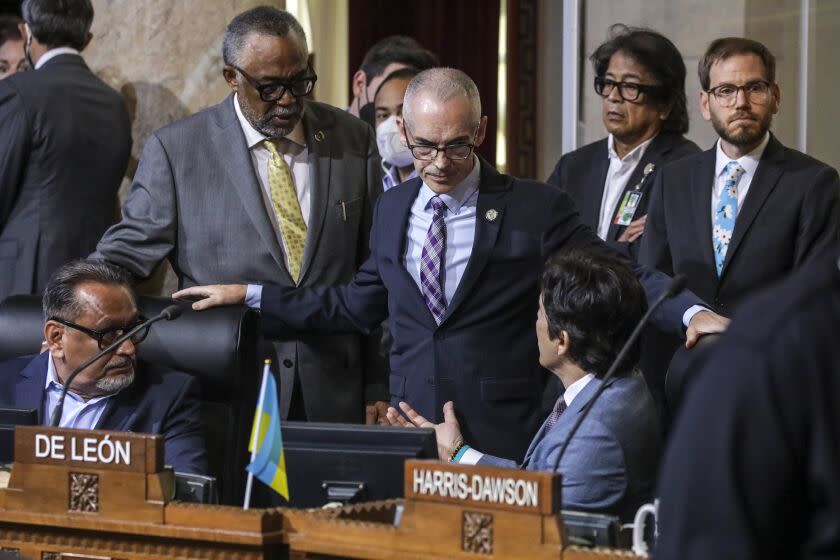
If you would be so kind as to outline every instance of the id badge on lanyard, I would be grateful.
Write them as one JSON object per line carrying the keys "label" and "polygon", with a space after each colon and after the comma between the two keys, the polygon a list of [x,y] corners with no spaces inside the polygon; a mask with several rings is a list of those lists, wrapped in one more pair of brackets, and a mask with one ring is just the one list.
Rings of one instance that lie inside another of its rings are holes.
{"label": "id badge on lanyard", "polygon": [[631,190],[626,192],[619,206],[614,219],[614,224],[622,226],[628,226],[633,220],[636,212],[641,202],[644,193],[641,191],[641,187],[644,183],[647,177],[654,171],[655,167],[653,163],[648,163],[644,169],[643,176],[636,186]]}

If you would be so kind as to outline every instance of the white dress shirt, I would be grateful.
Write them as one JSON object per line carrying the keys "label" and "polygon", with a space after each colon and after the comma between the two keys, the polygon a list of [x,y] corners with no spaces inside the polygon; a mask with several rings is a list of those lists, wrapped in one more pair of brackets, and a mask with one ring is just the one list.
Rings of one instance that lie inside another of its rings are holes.
{"label": "white dress shirt", "polygon": [[616,153],[614,137],[611,133],[608,137],[608,146],[609,167],[606,178],[600,211],[597,233],[600,238],[606,240],[611,225],[613,220],[616,207],[623,192],[633,172],[643,157],[645,152],[655,136],[637,146],[622,158]]}
{"label": "white dress shirt", "polygon": [[72,54],[80,56],[80,52],[74,48],[68,47],[60,47],[58,48],[52,49],[43,54],[35,64],[34,69],[36,70],[40,68],[50,60],[55,57],[62,54]]}
{"label": "white dress shirt", "polygon": [[[304,222],[309,226],[311,203],[311,185],[310,174],[311,164],[305,138],[302,118],[295,127],[285,138],[288,142],[283,157],[290,169]],[[262,188],[262,196],[266,209],[279,241],[283,247],[285,261],[288,268],[288,253],[277,222],[270,193],[270,187],[268,183],[268,168],[270,153],[262,142],[269,138],[256,130],[248,121],[243,114],[239,105],[238,95],[234,94],[234,105],[236,114],[244,134],[256,175]]]}
{"label": "white dress shirt", "polygon": [[769,141],[770,135],[768,131],[760,144],[754,150],[740,158],[734,160],[725,154],[721,147],[720,138],[716,145],[715,182],[713,186],[711,200],[711,220],[714,225],[716,210],[725,182],[723,171],[728,162],[736,161],[745,171],[737,185],[737,191],[738,213],[742,208],[748,191],[764,151]]}

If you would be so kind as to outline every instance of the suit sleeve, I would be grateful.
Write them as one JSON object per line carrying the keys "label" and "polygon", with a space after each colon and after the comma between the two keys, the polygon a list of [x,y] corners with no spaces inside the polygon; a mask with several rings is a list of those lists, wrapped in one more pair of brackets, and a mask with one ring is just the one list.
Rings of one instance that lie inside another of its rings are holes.
{"label": "suit sleeve", "polygon": [[355,276],[351,283],[341,286],[319,286],[299,288],[271,285],[265,285],[262,290],[261,313],[261,329],[267,337],[281,338],[299,331],[316,331],[322,333],[353,333],[370,334],[388,316],[387,293],[379,274],[377,258],[378,234],[378,215],[381,210],[381,201],[376,203],[370,238],[370,254]]}
{"label": "suit sleeve", "polygon": [[476,464],[482,465],[506,468],[518,468],[521,466],[514,461],[486,454],[483,454]]}
{"label": "suit sleeve", "polygon": [[563,189],[564,187],[562,179],[562,171],[563,157],[561,157],[556,164],[554,169],[549,177],[546,182],[549,184]]}
{"label": "suit sleeve", "polygon": [[[369,335],[364,336],[362,342],[362,349],[364,364],[364,397],[366,402],[381,401],[387,401],[391,398],[388,388],[388,377],[389,371],[387,359],[380,351],[385,323],[380,328],[376,329]],[[362,226],[366,235],[359,237],[360,246],[356,252],[359,257],[358,268],[369,255],[370,233],[373,217],[373,209],[377,199],[383,193],[382,178],[382,169],[375,137],[371,130],[369,137],[367,153],[367,200],[363,211]]]}
{"label": "suit sleeve", "polygon": [[19,194],[19,190],[28,158],[31,141],[31,133],[26,110],[22,97],[16,90],[0,81],[0,232],[1,234],[9,218]]}
{"label": "suit sleeve", "polygon": [[795,267],[799,266],[811,258],[835,247],[840,235],[840,180],[835,169],[828,167],[823,167],[816,176],[814,183],[808,190],[801,208],[799,220],[800,226],[796,240],[795,251]]}
{"label": "suit sleeve", "polygon": [[175,198],[175,184],[170,160],[160,139],[154,133],[146,142],[130,192],[122,208],[122,219],[104,234],[90,258],[103,259],[123,267],[142,279],[150,276],[158,264],[171,253],[174,247],[177,225],[177,212]]}
{"label": "suit sleeve", "polygon": [[206,449],[204,427],[201,421],[198,385],[194,377],[188,376],[188,381],[182,385],[181,390],[167,413],[162,426],[161,432],[164,436],[165,462],[173,467],[174,471],[192,474],[209,474],[208,462]]}
{"label": "suit sleeve", "polygon": [[[636,263],[612,248],[597,236],[593,230],[580,222],[578,214],[570,197],[559,191],[552,204],[548,205],[551,218],[543,239],[544,259],[550,258],[555,252],[574,249],[602,251],[617,257],[622,260],[632,268],[646,293],[649,302],[653,302],[668,288],[671,278],[664,273]],[[682,293],[664,302],[651,318],[651,322],[664,332],[668,332],[680,336],[684,336],[683,314],[694,305],[706,305],[700,298],[688,290],[684,290]]]}

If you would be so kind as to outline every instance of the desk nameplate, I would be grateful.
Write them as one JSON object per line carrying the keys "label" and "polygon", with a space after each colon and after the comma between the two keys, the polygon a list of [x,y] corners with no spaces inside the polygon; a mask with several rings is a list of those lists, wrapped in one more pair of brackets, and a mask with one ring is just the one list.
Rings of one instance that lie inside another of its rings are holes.
{"label": "desk nameplate", "polygon": [[15,431],[15,463],[70,466],[82,469],[112,470],[150,474],[160,472],[163,468],[163,438],[159,435],[149,435],[98,430],[89,430],[58,428],[42,426],[18,426]]}
{"label": "desk nameplate", "polygon": [[492,467],[450,464],[429,460],[407,460],[405,464],[405,497],[417,500],[449,503],[466,506],[545,514],[553,514],[560,510],[561,480],[559,474]]}

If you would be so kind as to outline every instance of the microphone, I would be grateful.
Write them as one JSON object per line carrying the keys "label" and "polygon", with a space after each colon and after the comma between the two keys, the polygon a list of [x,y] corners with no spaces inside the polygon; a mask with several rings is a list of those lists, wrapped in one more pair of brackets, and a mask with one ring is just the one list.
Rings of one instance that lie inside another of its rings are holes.
{"label": "microphone", "polygon": [[154,317],[145,321],[119,337],[111,344],[97,353],[73,370],[68,376],[64,383],[50,422],[50,426],[54,427],[58,427],[63,413],[63,406],[66,395],[72,382],[78,374],[103,356],[113,351],[138,332],[161,320],[173,320],[179,317],[183,313],[183,308],[178,305],[170,305],[160,313]]}
{"label": "microphone", "polygon": [[687,276],[680,274],[673,278],[664,291],[648,309],[634,329],[605,375],[601,380],[601,384],[588,402],[584,405],[584,409],[577,419],[561,448],[556,459],[552,471],[556,472],[563,456],[571,440],[590,411],[595,402],[604,391],[608,383],[614,376],[618,368],[624,360],[630,349],[635,343],[654,312],[667,300],[672,298],[680,293],[685,289],[687,282]]}

